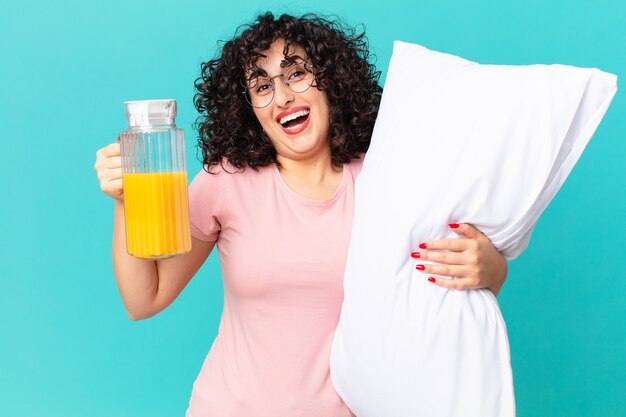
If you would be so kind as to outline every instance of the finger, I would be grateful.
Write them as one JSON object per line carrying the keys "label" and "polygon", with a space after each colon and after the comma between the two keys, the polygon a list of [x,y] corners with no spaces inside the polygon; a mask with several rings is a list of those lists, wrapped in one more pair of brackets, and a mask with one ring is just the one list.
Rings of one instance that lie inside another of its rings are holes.
{"label": "finger", "polygon": [[463,265],[457,265],[435,264],[417,264],[415,268],[418,270],[428,274],[442,275],[461,278],[467,277],[469,272],[470,272],[468,268]]}
{"label": "finger", "polygon": [[115,180],[107,181],[101,184],[101,190],[108,195],[114,198],[121,198],[123,194],[123,187],[121,178]]}
{"label": "finger", "polygon": [[120,148],[120,144],[116,142],[108,145],[98,151],[98,153],[107,158],[111,157],[120,156],[121,153]]}
{"label": "finger", "polygon": [[121,180],[122,178],[122,170],[119,166],[118,168],[110,169],[108,173],[108,177],[110,181],[117,180]]}
{"label": "finger", "polygon": [[[472,225],[468,223],[463,223],[458,225],[452,224],[450,226],[451,230],[460,235],[470,239],[477,239],[486,236]],[[452,227],[456,225],[458,227]]]}
{"label": "finger", "polygon": [[104,169],[99,171],[98,174],[98,179],[103,183],[115,180],[121,180],[122,178],[122,170],[121,168],[117,168],[115,169]]}
{"label": "finger", "polygon": [[426,260],[434,262],[452,265],[460,265],[464,263],[464,255],[462,255],[462,252],[444,251],[431,251],[427,250],[419,252],[414,252],[410,255],[415,259]]}
{"label": "finger", "polygon": [[99,158],[94,165],[94,169],[95,169],[99,178],[107,175],[109,170],[121,169],[122,162],[120,157],[113,157],[111,158]]}
{"label": "finger", "polygon": [[421,249],[436,250],[446,250],[460,252],[466,250],[468,247],[468,242],[471,242],[471,240],[463,239],[449,239],[431,240],[420,244],[419,247]]}
{"label": "finger", "polygon": [[468,290],[477,288],[476,284],[473,280],[467,279],[449,279],[437,277],[429,277],[428,280],[430,282],[434,285],[444,288],[454,290]]}
{"label": "finger", "polygon": [[120,155],[116,157],[113,157],[107,158],[106,163],[107,168],[112,169],[121,168],[122,164]]}

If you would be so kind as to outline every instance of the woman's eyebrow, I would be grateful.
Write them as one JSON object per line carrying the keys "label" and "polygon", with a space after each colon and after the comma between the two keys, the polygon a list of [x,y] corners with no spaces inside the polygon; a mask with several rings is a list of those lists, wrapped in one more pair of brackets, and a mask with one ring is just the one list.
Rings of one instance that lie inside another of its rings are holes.
{"label": "woman's eyebrow", "polygon": [[253,68],[249,75],[247,77],[248,80],[251,80],[257,78],[263,77],[267,77],[268,75],[266,71],[262,68],[260,67],[256,67],[254,68]]}
{"label": "woman's eyebrow", "polygon": [[[305,62],[307,60],[296,54],[287,56],[281,61],[280,66],[282,68],[288,68],[301,62]],[[266,70],[261,67],[254,66],[251,70],[247,77],[246,76],[247,80],[251,80],[259,78],[267,77],[269,76]]]}
{"label": "woman's eyebrow", "polygon": [[281,62],[280,67],[283,68],[288,67],[295,64],[299,61],[306,61],[305,59],[298,55],[294,54],[295,55],[290,55],[285,57]]}

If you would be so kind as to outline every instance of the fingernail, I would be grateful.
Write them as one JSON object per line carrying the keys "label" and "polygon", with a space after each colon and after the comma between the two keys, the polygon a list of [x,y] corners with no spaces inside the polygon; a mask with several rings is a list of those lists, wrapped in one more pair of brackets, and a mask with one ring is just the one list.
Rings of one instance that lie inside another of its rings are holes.
{"label": "fingernail", "polygon": [[426,243],[420,243],[419,246],[420,249],[426,249]]}
{"label": "fingernail", "polygon": [[412,252],[411,255],[412,258],[420,258],[420,252]]}
{"label": "fingernail", "polygon": [[436,279],[433,277],[429,277],[428,280],[429,282],[434,283],[436,282]]}
{"label": "fingernail", "polygon": [[416,265],[416,269],[419,270],[424,270],[425,268],[425,266],[423,265]]}
{"label": "fingernail", "polygon": [[449,227],[453,229],[455,229],[459,227],[459,224],[453,223],[448,225],[450,226]]}

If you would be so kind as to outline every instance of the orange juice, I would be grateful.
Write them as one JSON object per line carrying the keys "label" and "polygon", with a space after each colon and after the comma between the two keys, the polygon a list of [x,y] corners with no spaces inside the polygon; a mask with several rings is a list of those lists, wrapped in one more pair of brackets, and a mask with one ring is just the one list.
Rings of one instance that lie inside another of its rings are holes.
{"label": "orange juice", "polygon": [[126,224],[127,248],[129,254],[142,258],[163,258],[191,251],[187,186],[187,175],[185,171],[175,172],[141,173],[124,173],[122,177]]}

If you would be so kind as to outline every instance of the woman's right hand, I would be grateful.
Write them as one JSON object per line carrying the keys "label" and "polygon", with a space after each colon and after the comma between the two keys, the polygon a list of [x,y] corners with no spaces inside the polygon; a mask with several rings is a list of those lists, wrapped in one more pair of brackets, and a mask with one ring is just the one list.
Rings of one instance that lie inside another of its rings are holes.
{"label": "woman's right hand", "polygon": [[96,151],[96,161],[94,166],[102,191],[115,199],[112,250],[113,270],[123,302],[130,318],[136,320],[148,318],[163,310],[174,300],[205,261],[213,249],[215,242],[207,242],[192,238],[192,247],[189,253],[159,260],[137,258],[130,255],[127,251],[121,163],[120,144],[116,142]]}
{"label": "woman's right hand", "polygon": [[120,146],[119,142],[115,142],[101,149],[96,152],[96,161],[94,167],[96,171],[98,179],[100,182],[100,187],[103,192],[115,199],[122,200],[123,196],[122,176]]}

